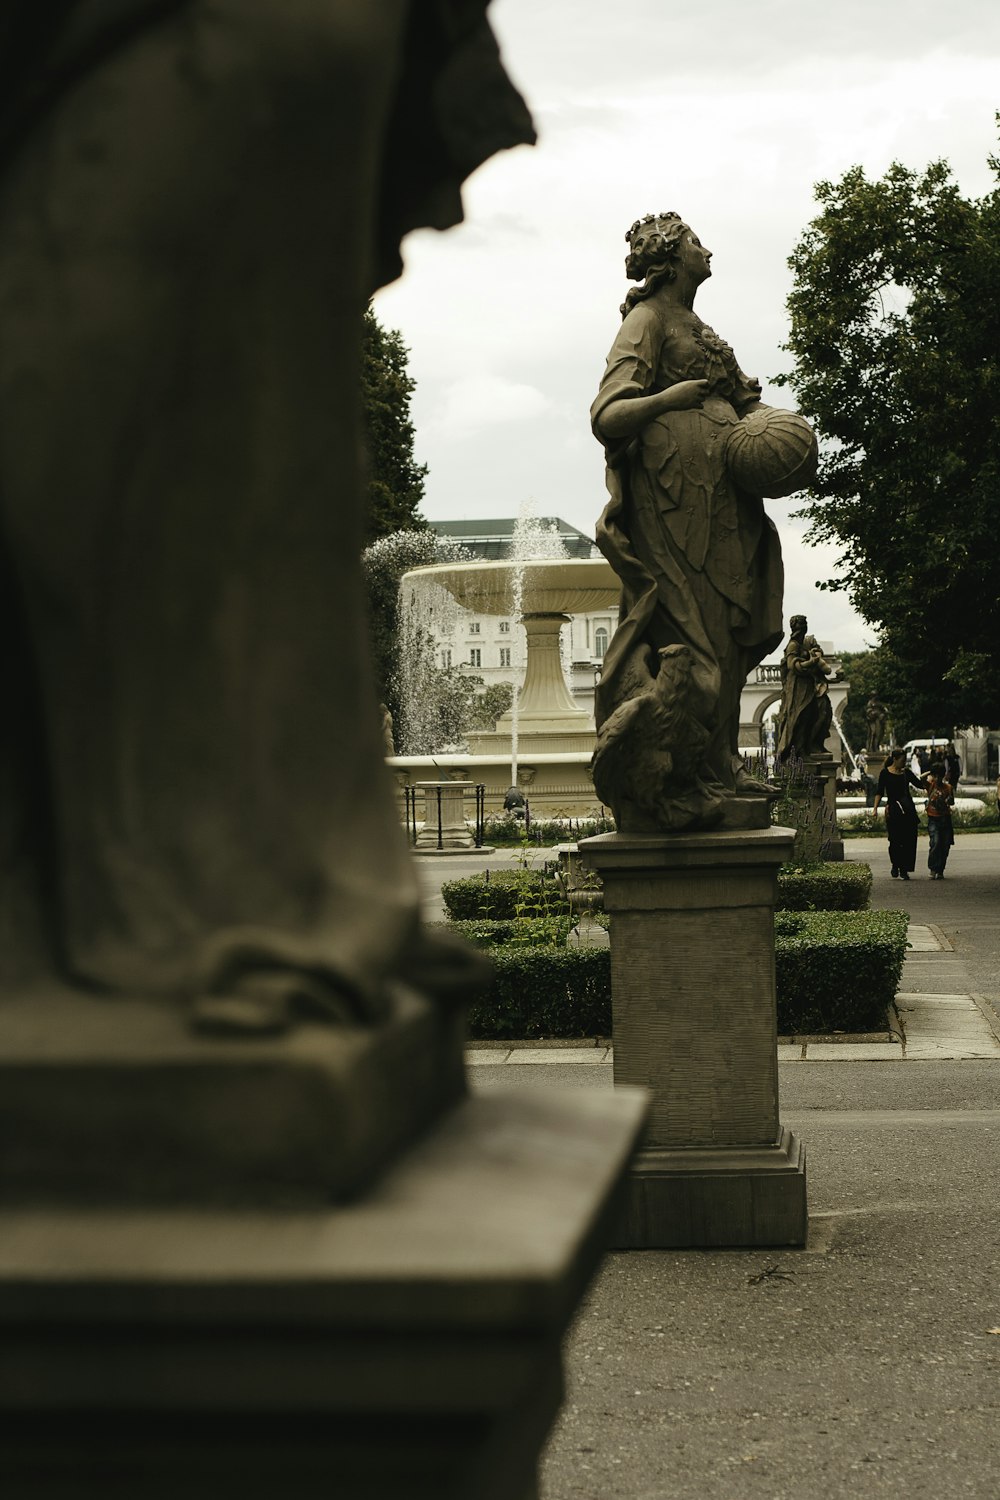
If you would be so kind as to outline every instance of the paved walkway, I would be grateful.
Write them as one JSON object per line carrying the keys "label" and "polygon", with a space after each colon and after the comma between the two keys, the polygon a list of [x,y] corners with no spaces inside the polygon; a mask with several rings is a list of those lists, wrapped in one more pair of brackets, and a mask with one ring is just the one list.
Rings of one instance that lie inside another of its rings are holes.
{"label": "paved walkway", "polygon": [[[924,838],[913,881],[892,881],[884,837],[847,841],[846,856],[873,866],[872,907],[907,911],[910,941],[899,1002],[906,1042],[811,1043],[781,1053],[781,1119],[807,1146],[809,1182],[809,1238],[805,1250],[646,1251],[610,1254],[589,1289],[566,1342],[566,1400],[541,1464],[540,1500],[929,1500],[955,1496],[995,1500],[1000,1490],[1000,1294],[995,1247],[1000,1164],[1000,833],[958,838],[944,883],[926,879]],[[611,1052],[607,1042],[470,1048],[472,1086],[477,1089],[612,1088]],[[442,915],[439,884],[460,870],[429,859],[420,869],[431,912]],[[464,874],[506,858],[499,852],[469,862]]]}
{"label": "paved walkway", "polygon": [[[887,1031],[881,1039],[869,1037],[862,1041],[804,1040],[778,1043],[778,1063],[815,1062],[912,1062],[1000,1058],[1000,1024],[990,1006],[971,993],[964,965],[940,927],[912,923],[908,928],[909,949],[896,1002],[901,1024],[901,1032]],[[472,1043],[465,1054],[470,1067],[573,1065],[592,1068],[612,1065],[613,1049],[607,1040],[598,1038],[586,1043],[576,1041]]]}

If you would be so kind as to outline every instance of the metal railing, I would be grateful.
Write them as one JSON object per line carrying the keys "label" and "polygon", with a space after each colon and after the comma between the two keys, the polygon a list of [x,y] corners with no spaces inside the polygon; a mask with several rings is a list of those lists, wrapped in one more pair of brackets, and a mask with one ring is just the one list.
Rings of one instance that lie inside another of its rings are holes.
{"label": "metal railing", "polygon": [[[403,789],[405,805],[405,821],[408,838],[412,845],[416,845],[418,837],[417,797],[418,787],[406,785]],[[424,830],[436,812],[436,847],[443,850],[443,829],[442,798],[444,787],[434,787],[434,804],[430,810],[427,806],[427,789],[422,789],[424,804]],[[474,844],[476,848],[483,848],[485,828],[485,808],[486,788],[484,784],[477,784],[471,788],[475,794]],[[465,792],[469,785],[457,783]]]}

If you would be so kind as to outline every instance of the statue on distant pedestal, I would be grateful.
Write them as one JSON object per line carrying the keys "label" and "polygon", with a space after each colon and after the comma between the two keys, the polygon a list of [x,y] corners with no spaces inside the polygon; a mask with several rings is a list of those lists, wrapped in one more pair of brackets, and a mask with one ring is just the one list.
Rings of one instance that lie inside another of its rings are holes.
{"label": "statue on distant pedestal", "polygon": [[875,754],[885,745],[888,719],[886,705],[873,693],[867,701],[865,712],[867,728],[867,738],[866,749],[869,756]]}
{"label": "statue on distant pedestal", "polygon": [[761,497],[786,495],[808,483],[816,467],[816,438],[802,417],[762,405],[759,383],[742,372],[730,347],[692,311],[696,289],[711,273],[711,253],[677,213],[664,213],[636,221],[627,234],[626,276],[643,284],[629,292],[592,415],[594,432],[606,449],[609,502],[597,530],[597,542],[623,582],[621,621],[607,653],[596,696],[597,742],[593,763],[595,786],[623,832],[676,831],[718,824],[734,799],[767,795],[770,789],[747,774],[738,751],[740,696],[748,674],[781,640],[782,572],[777,532],[764,513]]}
{"label": "statue on distant pedestal", "polygon": [[815,636],[807,634],[807,618],[796,614],[789,621],[790,633],[781,664],[782,696],[777,729],[776,754],[779,761],[784,761],[793,751],[801,758],[824,753],[833,722],[832,704],[829,695],[829,682],[837,680],[839,674],[826,658]]}

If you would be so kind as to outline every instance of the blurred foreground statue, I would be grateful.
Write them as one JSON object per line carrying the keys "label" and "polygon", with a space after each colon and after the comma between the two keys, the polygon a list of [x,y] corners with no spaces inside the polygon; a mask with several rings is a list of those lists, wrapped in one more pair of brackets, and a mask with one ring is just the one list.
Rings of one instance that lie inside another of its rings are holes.
{"label": "blurred foreground statue", "polygon": [[0,598],[6,703],[0,807],[0,977],[5,991],[55,979],[88,993],[164,996],[191,1005],[203,1026],[279,1030],[295,1011],[374,1023],[388,1015],[388,983],[418,962],[417,889],[382,761],[384,735],[371,681],[359,564],[362,530],[357,371],[361,313],[373,289],[398,274],[400,235],[419,224],[442,228],[461,219],[460,180],[495,150],[534,138],[525,106],[504,76],[481,2],[364,5],[343,0],[61,0],[23,0],[0,19],[0,318]]}
{"label": "blurred foreground statue", "polygon": [[810,482],[816,464],[816,438],[801,416],[761,405],[759,383],[741,371],[731,348],[692,311],[696,289],[710,274],[711,254],[679,215],[664,212],[635,222],[627,234],[626,276],[643,284],[629,293],[592,414],[594,432],[606,449],[609,499],[596,539],[623,582],[620,624],[608,651],[597,695],[598,740],[593,763],[595,786],[625,833],[667,832],[723,824],[744,827],[765,815],[765,802],[741,811],[740,804],[769,790],[745,774],[738,752],[739,701],[747,675],[781,640],[782,568],[776,530],[764,513],[761,496],[784,496]]}
{"label": "blurred foreground statue", "polygon": [[[7,1091],[14,1136],[36,1147],[7,1155],[8,1173],[62,1173],[61,1142],[72,1141],[78,1192],[113,1180],[139,1196],[229,1193],[294,1179],[298,1190],[345,1192],[461,1090],[461,1023],[455,1006],[483,981],[479,958],[431,939],[420,924],[417,887],[384,761],[384,729],[373,685],[360,561],[364,525],[358,358],[363,311],[374,289],[400,272],[400,236],[418,224],[442,228],[461,220],[460,182],[495,150],[534,139],[527,108],[504,74],[482,0],[365,5],[355,0],[26,0],[4,10],[0,28],[0,600],[7,705],[0,754],[0,1029],[0,1059],[60,1037],[67,1049],[32,1086],[22,1068]],[[214,1079],[223,1039],[281,1035],[297,1021],[326,1032],[290,1061],[320,1075],[294,1089],[298,1123],[241,1073],[246,1099],[260,1101],[255,1130],[230,1128],[235,1073]],[[183,1051],[192,1020],[211,1040],[138,1105],[96,1068],[61,1075],[114,1036],[132,1061]],[[425,1065],[413,1070],[406,1060],[418,1032]],[[390,1107],[365,1105],[378,1079]]]}
{"label": "blurred foreground statue", "polygon": [[403,232],[460,219],[460,181],[496,149],[533,138],[527,111],[505,76],[479,0],[17,0],[0,11],[0,593],[6,693],[0,799],[0,1464],[5,1500],[353,1496],[374,1500],[524,1500],[560,1396],[560,1339],[606,1238],[608,1209],[642,1120],[643,1100],[623,1093],[467,1096],[462,1005],[483,979],[478,957],[427,937],[384,757],[384,732],[372,683],[360,567],[363,492],[358,397],[362,312],[373,289],[397,273]]}

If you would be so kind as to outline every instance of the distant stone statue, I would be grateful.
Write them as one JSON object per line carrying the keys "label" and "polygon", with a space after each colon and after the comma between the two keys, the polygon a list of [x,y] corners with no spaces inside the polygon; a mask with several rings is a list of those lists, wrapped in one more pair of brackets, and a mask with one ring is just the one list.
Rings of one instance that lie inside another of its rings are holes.
{"label": "distant stone statue", "polygon": [[824,753],[832,725],[832,705],[829,695],[829,683],[840,675],[825,657],[815,636],[807,633],[807,618],[796,614],[789,621],[789,639],[785,647],[781,664],[782,696],[777,729],[776,752],[779,761],[785,760],[793,752],[801,757]]}
{"label": "distant stone statue", "polygon": [[800,416],[761,405],[759,383],[742,372],[730,347],[692,311],[696,289],[710,274],[711,254],[677,213],[664,213],[636,221],[627,233],[626,276],[643,284],[629,293],[592,414],[594,432],[606,450],[609,503],[597,528],[597,542],[623,582],[621,622],[609,648],[596,698],[598,736],[593,765],[595,786],[623,832],[707,827],[721,820],[732,799],[767,794],[768,787],[747,775],[738,752],[740,694],[748,674],[781,640],[782,570],[777,532],[763,511],[762,497],[785,495],[809,482],[816,464],[816,437]]}
{"label": "distant stone statue", "polygon": [[417,225],[443,228],[461,220],[460,181],[494,151],[534,138],[526,108],[504,75],[481,1],[451,7],[216,0],[211,4],[44,4],[15,0],[0,24],[0,284],[4,313],[0,360],[0,555],[6,725],[0,757],[0,990],[56,983],[90,993],[164,997],[188,1006],[202,1027],[263,1032],[283,1028],[297,1006],[334,1020],[380,1022],[394,976],[419,977],[419,893],[381,753],[386,747],[370,671],[360,566],[363,508],[358,401],[361,313],[372,290],[399,274],[399,238]]}
{"label": "distant stone statue", "polygon": [[381,721],[382,736],[385,755],[392,756],[396,753],[395,749],[393,716],[387,705],[383,702],[379,706]]}
{"label": "distant stone statue", "polygon": [[872,693],[867,702],[865,712],[867,728],[867,738],[866,749],[869,756],[879,751],[885,745],[888,720],[886,707],[876,695]]}

